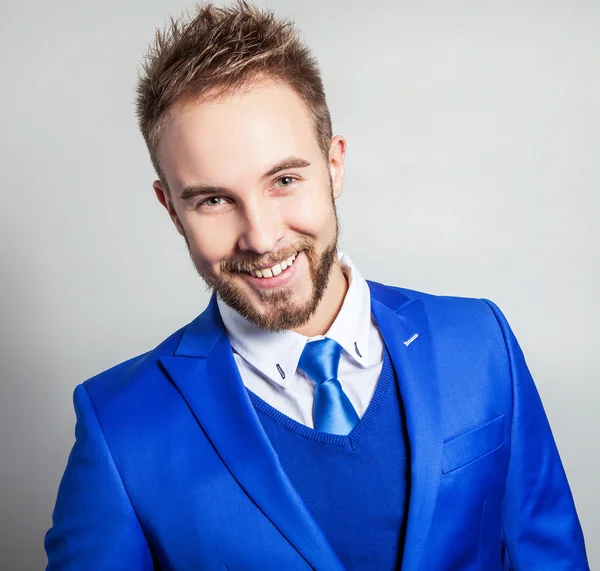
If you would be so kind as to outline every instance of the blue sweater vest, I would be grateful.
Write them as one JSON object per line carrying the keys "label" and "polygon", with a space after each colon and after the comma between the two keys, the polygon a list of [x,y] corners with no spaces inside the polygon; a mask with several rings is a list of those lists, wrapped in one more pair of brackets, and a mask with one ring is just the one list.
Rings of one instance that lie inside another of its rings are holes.
{"label": "blue sweater vest", "polygon": [[347,570],[380,571],[399,569],[402,556],[408,498],[409,480],[408,444],[402,404],[394,369],[386,348],[382,370],[373,398],[363,416],[348,436],[326,434],[307,427],[282,414],[249,390],[250,396],[263,426],[289,478]]}

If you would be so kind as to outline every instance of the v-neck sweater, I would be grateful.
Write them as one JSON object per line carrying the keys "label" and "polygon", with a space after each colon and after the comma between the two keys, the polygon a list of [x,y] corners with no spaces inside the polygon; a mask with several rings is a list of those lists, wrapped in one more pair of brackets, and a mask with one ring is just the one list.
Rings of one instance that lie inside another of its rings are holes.
{"label": "v-neck sweater", "polygon": [[372,399],[365,413],[349,435],[334,435],[312,429],[284,415],[250,391],[250,398],[287,475],[347,570],[382,571],[399,569],[402,555],[406,520],[409,484],[408,441],[401,398],[395,372],[388,352],[385,350],[382,370]]}

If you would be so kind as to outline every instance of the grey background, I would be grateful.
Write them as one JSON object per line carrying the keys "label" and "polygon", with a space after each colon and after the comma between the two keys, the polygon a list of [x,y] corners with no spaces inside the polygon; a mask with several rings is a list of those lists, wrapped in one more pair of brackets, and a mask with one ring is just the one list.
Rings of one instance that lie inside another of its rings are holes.
{"label": "grey background", "polygon": [[[600,4],[596,1],[370,1],[274,0],[268,4],[284,15],[293,16],[321,63],[337,133],[348,138],[346,185],[339,205],[342,224],[342,244],[367,278],[441,294],[489,297],[501,306],[520,340],[542,396],[571,484],[585,533],[592,567],[600,565],[599,431],[597,420],[599,327],[598,277],[600,152]],[[137,64],[155,28],[186,7],[181,0],[142,0],[91,2],[3,2],[0,22],[2,199],[0,205],[0,568],[13,571],[41,569],[44,565],[43,540],[73,437],[72,392],[76,384],[122,360],[149,349],[200,312],[209,297],[190,265],[183,243],[152,194],[153,173],[132,114]]]}

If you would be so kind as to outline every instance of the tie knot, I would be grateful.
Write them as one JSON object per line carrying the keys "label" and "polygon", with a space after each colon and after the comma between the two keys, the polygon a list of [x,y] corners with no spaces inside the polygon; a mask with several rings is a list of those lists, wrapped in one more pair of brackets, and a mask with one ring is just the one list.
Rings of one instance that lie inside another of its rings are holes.
{"label": "tie knot", "polygon": [[300,358],[298,368],[305,372],[315,383],[320,384],[333,379],[337,379],[339,363],[343,349],[334,339],[325,338],[315,341],[307,342]]}

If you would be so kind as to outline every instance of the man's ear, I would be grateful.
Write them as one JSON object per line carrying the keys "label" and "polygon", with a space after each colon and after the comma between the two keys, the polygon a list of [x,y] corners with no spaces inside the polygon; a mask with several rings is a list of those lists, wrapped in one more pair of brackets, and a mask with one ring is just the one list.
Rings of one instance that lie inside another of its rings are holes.
{"label": "man's ear", "polygon": [[178,232],[183,236],[184,236],[183,228],[172,203],[169,193],[166,189],[166,186],[159,180],[154,180],[153,186],[157,199],[167,211]]}
{"label": "man's ear", "polygon": [[329,154],[329,166],[333,189],[333,195],[336,200],[342,193],[343,188],[344,166],[344,161],[346,149],[346,141],[343,137],[338,135],[332,138]]}

